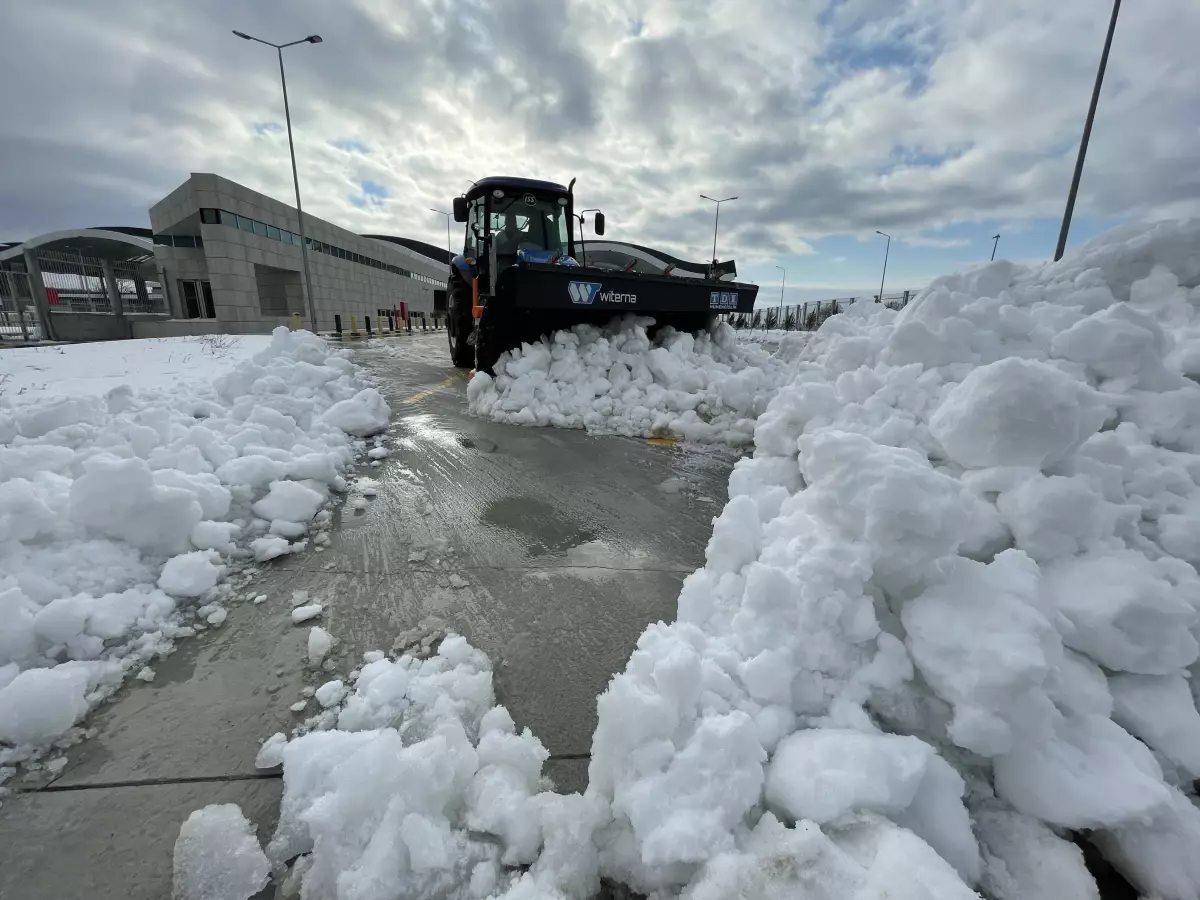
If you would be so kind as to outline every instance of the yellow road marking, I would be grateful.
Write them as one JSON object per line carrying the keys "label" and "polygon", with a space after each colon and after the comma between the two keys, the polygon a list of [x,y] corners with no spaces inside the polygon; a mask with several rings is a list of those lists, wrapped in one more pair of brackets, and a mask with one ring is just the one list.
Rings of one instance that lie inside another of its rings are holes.
{"label": "yellow road marking", "polygon": [[668,437],[650,437],[646,439],[649,444],[661,446],[676,446],[679,442],[677,439]]}
{"label": "yellow road marking", "polygon": [[400,401],[403,405],[411,404],[417,402],[434,393],[440,389],[448,386],[459,380],[465,378],[467,373],[460,372],[431,387],[415,393],[408,397]]}

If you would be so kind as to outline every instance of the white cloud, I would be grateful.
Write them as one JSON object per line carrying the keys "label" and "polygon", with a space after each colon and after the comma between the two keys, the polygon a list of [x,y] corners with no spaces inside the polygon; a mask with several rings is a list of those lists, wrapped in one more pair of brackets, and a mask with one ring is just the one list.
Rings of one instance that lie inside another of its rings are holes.
{"label": "white cloud", "polygon": [[[229,0],[170,7],[127,0],[46,0],[3,6],[0,22],[6,41],[0,77],[12,85],[0,123],[0,238],[73,225],[145,221],[145,208],[193,171],[215,171],[285,200],[292,194],[284,134],[255,126],[283,121],[273,52],[230,35],[232,26],[279,41],[321,32],[326,42],[285,51],[305,208],[348,227],[445,241],[444,222],[434,213],[478,176],[508,172],[565,181],[577,175],[580,199],[608,213],[610,237],[654,244],[693,260],[711,254],[712,207],[697,195],[725,191],[741,198],[722,207],[718,255],[749,263],[810,252],[814,237],[890,230],[917,247],[962,245],[927,235],[959,223],[1004,220],[1015,230],[1033,218],[1059,216],[1109,13],[1093,0],[931,1],[901,5],[882,0],[621,0],[359,0],[355,3],[240,4]],[[1143,0],[1120,21],[1076,214],[1121,218],[1200,213],[1200,172],[1195,165],[1195,91],[1200,65],[1190,39],[1200,31],[1200,4]],[[385,186],[388,197],[356,207],[364,179]]]}

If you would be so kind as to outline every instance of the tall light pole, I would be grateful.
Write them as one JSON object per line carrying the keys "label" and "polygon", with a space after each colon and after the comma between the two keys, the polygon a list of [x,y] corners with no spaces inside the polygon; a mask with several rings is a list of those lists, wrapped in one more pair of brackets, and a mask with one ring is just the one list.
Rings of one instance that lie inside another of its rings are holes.
{"label": "tall light pole", "polygon": [[1096,110],[1119,12],[1121,0],[1115,0],[1105,42],[1102,53],[1080,144],[1054,258],[1055,262],[1060,260],[1064,254],[1077,193]]}
{"label": "tall light pole", "polygon": [[995,256],[1000,236],[999,234],[993,236],[994,243],[992,252],[991,257],[991,261],[994,261]]}
{"label": "tall light pole", "polygon": [[776,263],[775,267],[780,269],[783,273],[781,286],[780,305],[780,311],[779,315],[780,323],[781,325],[783,320],[784,298],[784,294],[786,283],[786,269]]}
{"label": "tall light pole", "polygon": [[307,297],[310,325],[314,334],[319,332],[308,254],[308,246],[305,232],[295,155],[283,60],[282,49],[303,43],[317,44],[322,42],[320,35],[311,35],[299,40],[283,44],[277,44],[234,30],[234,34],[243,39],[260,43],[275,48],[278,56],[285,109],[285,114],[299,226],[299,231]]}
{"label": "tall light pole", "polygon": [[712,257],[712,262],[710,265],[710,277],[711,279],[716,262],[717,230],[719,221],[719,208],[721,203],[738,199],[737,196],[717,200],[706,195],[700,195],[702,199],[708,200],[716,204],[716,217],[714,223],[714,235]]}
{"label": "tall light pole", "polygon": [[434,208],[430,208],[430,211],[440,214],[446,217],[447,248],[448,258],[448,266],[451,261],[452,263],[453,255],[451,251],[450,228],[451,214],[447,212]]}
{"label": "tall light pole", "polygon": [[877,230],[876,233],[887,238],[887,244],[885,248],[885,257],[883,265],[883,273],[881,279],[881,286],[877,302],[882,303],[884,283],[886,278],[886,272],[888,257],[890,250],[890,235]]}

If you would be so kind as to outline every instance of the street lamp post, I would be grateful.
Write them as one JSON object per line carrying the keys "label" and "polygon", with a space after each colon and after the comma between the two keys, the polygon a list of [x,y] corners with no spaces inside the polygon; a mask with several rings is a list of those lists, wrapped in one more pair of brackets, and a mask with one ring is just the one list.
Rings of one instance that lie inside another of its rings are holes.
{"label": "street lamp post", "polygon": [[886,277],[886,272],[888,257],[890,250],[890,235],[877,230],[876,233],[887,238],[887,244],[885,248],[885,257],[883,265],[883,273],[881,279],[881,286],[877,302],[882,303],[884,284]]}
{"label": "street lamp post", "polygon": [[991,261],[994,261],[1000,235],[998,234],[993,236],[994,244],[993,249],[991,256]]}
{"label": "street lamp post", "polygon": [[446,217],[447,248],[448,260],[448,264],[452,262],[453,256],[451,249],[450,229],[451,213],[446,212],[435,208],[430,208],[430,211],[440,214]]}
{"label": "street lamp post", "polygon": [[1054,258],[1055,262],[1060,260],[1064,254],[1077,193],[1096,110],[1119,12],[1121,0],[1115,0],[1105,42],[1102,53],[1080,144]]}
{"label": "street lamp post", "polygon": [[714,235],[712,257],[712,262],[710,265],[710,277],[711,279],[716,262],[717,230],[719,223],[719,208],[721,203],[739,199],[735,196],[718,200],[705,195],[700,195],[702,199],[708,200],[716,204],[716,215],[714,223]]}
{"label": "street lamp post", "polygon": [[288,47],[303,43],[317,44],[322,42],[320,35],[311,35],[299,40],[283,44],[277,44],[234,30],[234,34],[243,39],[260,43],[275,48],[278,56],[281,78],[290,155],[297,209],[301,250],[305,279],[310,325],[314,334],[319,332],[308,254],[308,243],[306,238],[294,148],[289,106],[286,87],[286,79],[282,54],[282,50]]}
{"label": "street lamp post", "polygon": [[779,320],[782,328],[784,302],[784,295],[786,283],[786,269],[776,263],[775,267],[780,269],[783,273],[781,287]]}

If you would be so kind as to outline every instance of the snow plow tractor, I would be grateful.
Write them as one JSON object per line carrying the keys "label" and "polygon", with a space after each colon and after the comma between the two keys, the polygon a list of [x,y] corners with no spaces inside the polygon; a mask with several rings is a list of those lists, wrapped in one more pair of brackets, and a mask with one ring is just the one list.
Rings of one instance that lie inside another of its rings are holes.
{"label": "snow plow tractor", "polygon": [[[451,259],[448,289],[435,295],[435,304],[444,305],[451,358],[455,366],[493,373],[493,367],[503,352],[558,330],[585,323],[601,325],[626,312],[653,318],[657,329],[668,325],[684,332],[706,328],[719,312],[752,312],[758,287],[733,281],[737,270],[732,261],[700,265],[676,260],[648,247],[597,240],[593,263],[588,262],[588,243],[574,227],[585,219],[574,211],[573,180],[567,185],[516,177],[487,177],[453,200],[454,221],[466,224],[463,252]],[[598,209],[594,211],[593,230],[598,237],[604,235],[604,215]]]}

